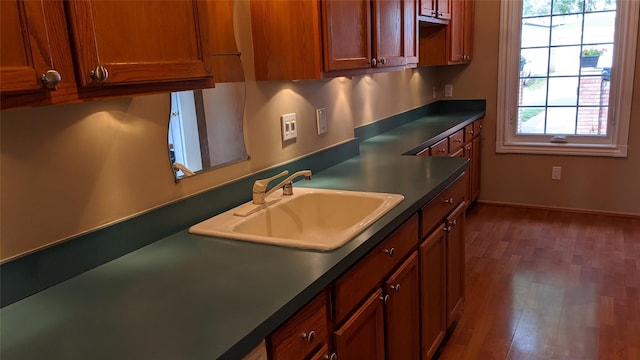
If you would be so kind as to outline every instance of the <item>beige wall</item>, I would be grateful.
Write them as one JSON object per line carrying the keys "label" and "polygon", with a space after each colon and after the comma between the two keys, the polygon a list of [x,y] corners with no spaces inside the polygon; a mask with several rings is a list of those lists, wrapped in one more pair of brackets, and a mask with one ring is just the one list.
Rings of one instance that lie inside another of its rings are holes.
{"label": "beige wall", "polygon": [[[480,196],[481,201],[521,204],[633,214],[640,214],[640,98],[640,61],[636,61],[636,71],[630,129],[628,158],[615,158],[537,155],[495,154],[497,101],[498,41],[500,1],[476,0],[474,58],[470,66],[445,69],[438,81],[439,86],[449,82],[454,83],[454,98],[487,98],[487,114],[483,131],[482,160],[482,190]],[[562,166],[562,181],[551,181],[551,166]],[[640,45],[638,49],[640,60]]]}
{"label": "beige wall", "polygon": [[[167,156],[167,131],[169,108],[169,95],[156,95],[114,100],[6,111],[1,112],[1,137],[0,256],[5,260],[121,220],[272,166],[334,145],[353,138],[353,125],[377,120],[427,103],[426,90],[432,86],[426,69],[330,80],[290,82],[247,82],[247,100],[245,116],[245,135],[251,160],[239,163],[174,183]],[[279,115],[291,112],[297,112],[299,129],[297,142],[283,146],[279,128]],[[328,134],[316,136],[315,108],[326,107],[329,124]],[[386,93],[406,94],[393,101]]]}
{"label": "beige wall", "polygon": [[[251,160],[238,163],[174,183],[167,156],[167,132],[169,108],[169,96],[165,94],[49,107],[3,111],[0,117],[1,140],[0,175],[0,260],[6,260],[122,220],[248,175],[352,139],[354,126],[371,122],[432,102],[433,69],[422,69],[319,81],[255,82],[249,8],[249,1],[237,1],[234,15],[236,40],[242,55],[247,82],[247,98],[244,117],[245,140]],[[280,115],[292,112],[297,113],[298,141],[283,146],[280,133]],[[328,134],[316,136],[315,109],[322,107],[327,109]]]}

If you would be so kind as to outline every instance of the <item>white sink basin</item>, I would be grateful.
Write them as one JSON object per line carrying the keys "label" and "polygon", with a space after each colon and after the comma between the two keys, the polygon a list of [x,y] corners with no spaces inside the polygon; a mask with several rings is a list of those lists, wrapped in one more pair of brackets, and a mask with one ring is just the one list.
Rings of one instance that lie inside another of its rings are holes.
{"label": "white sink basin", "polygon": [[294,194],[290,196],[276,194],[266,197],[266,205],[255,205],[249,202],[190,227],[189,232],[196,234],[290,247],[328,251],[338,248],[353,238],[403,200],[404,196],[396,194],[304,188],[294,188]]}

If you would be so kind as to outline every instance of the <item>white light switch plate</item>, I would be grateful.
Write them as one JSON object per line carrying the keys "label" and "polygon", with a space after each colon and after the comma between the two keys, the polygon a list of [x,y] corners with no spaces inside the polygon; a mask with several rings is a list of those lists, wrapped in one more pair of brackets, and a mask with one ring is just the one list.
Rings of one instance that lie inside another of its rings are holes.
{"label": "white light switch plate", "polygon": [[328,125],[326,115],[326,109],[324,107],[316,110],[317,133],[319,135],[321,135],[327,133],[328,129]]}
{"label": "white light switch plate", "polygon": [[294,113],[287,114],[281,115],[282,137],[283,141],[286,141],[294,139],[297,137],[297,133],[296,114]]}
{"label": "white light switch plate", "polygon": [[453,85],[451,84],[446,84],[445,87],[445,97],[452,97],[453,95]]}

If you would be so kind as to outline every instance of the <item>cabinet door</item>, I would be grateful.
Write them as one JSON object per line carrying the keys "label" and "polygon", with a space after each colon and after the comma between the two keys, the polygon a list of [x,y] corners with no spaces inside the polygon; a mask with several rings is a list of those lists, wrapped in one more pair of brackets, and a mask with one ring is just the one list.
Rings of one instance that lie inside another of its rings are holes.
{"label": "cabinet door", "polygon": [[456,1],[454,0],[435,0],[437,3],[436,7],[437,9],[437,17],[444,20],[448,20],[451,19],[451,1]]}
{"label": "cabinet door", "polygon": [[431,358],[444,338],[447,326],[446,321],[446,266],[445,225],[443,223],[431,233],[419,247],[420,278],[421,310],[422,358],[426,360]]}
{"label": "cabinet door", "polygon": [[388,294],[388,301],[386,305],[386,340],[387,360],[420,360],[420,328],[418,255],[415,251],[384,284],[385,297]]}
{"label": "cabinet door", "polygon": [[0,1],[0,33],[2,46],[0,48],[0,77],[2,81],[1,89],[3,94],[24,92],[39,93],[45,97],[50,90],[42,82],[41,77],[49,70],[55,70],[73,83],[73,73],[64,73],[60,53],[66,49],[58,41],[66,36],[62,3],[49,1],[40,2],[32,1],[12,0],[10,1]]}
{"label": "cabinet door", "polygon": [[44,87],[40,80],[40,76],[47,65],[49,57],[49,49],[45,33],[43,12],[38,9],[41,3],[20,1],[0,1],[1,23],[0,33],[2,46],[0,48],[0,75],[2,79],[2,92],[19,91],[30,91],[39,90]]}
{"label": "cabinet door", "polygon": [[473,25],[473,0],[451,0],[451,18],[448,30],[449,52],[449,63],[466,63],[471,60]]}
{"label": "cabinet door", "polygon": [[436,0],[420,0],[420,15],[430,17],[436,17]]}
{"label": "cabinet door", "polygon": [[365,302],[343,326],[334,333],[334,344],[338,360],[344,360],[385,360],[384,337],[384,321],[383,296],[382,289],[377,289]]}
{"label": "cabinet door", "polygon": [[369,0],[355,0],[351,1],[333,0],[321,1],[322,8],[324,65],[326,71],[370,68],[372,56],[371,43],[371,8]]}
{"label": "cabinet door", "polygon": [[[312,356],[309,360],[337,360],[337,355],[335,352],[331,352],[329,351],[329,347],[325,344],[318,352]],[[266,358],[263,360],[267,360]]]}
{"label": "cabinet door", "polygon": [[403,36],[404,54],[406,64],[417,64],[419,60],[419,23],[417,19],[418,5],[418,0],[403,0],[404,4],[403,8],[404,10],[403,20],[404,28]]}
{"label": "cabinet door", "polygon": [[[250,1],[256,80],[263,81],[318,79],[322,78],[322,37],[320,29],[320,6],[318,1],[282,0],[278,1]],[[330,9],[332,4],[323,4]],[[287,19],[284,23],[281,19]]]}
{"label": "cabinet door", "polygon": [[78,71],[79,86],[109,85],[164,82],[190,80],[212,79],[209,41],[206,2],[193,0],[189,1],[124,1],[93,0],[89,1],[68,1],[68,13]]}
{"label": "cabinet door", "polygon": [[404,46],[403,41],[404,27],[403,23],[404,11],[404,0],[373,0],[373,21],[374,25],[373,40],[373,52],[376,58],[375,67],[401,66],[406,64],[406,60],[404,56]]}
{"label": "cabinet door", "polygon": [[472,167],[470,171],[470,200],[476,200],[478,197],[480,192],[481,176],[481,138],[478,136],[473,139],[472,144],[471,163]]}
{"label": "cabinet door", "polygon": [[446,256],[447,278],[447,327],[450,327],[459,317],[464,300],[465,290],[465,246],[464,237],[465,217],[466,203],[462,202],[449,216],[446,221],[447,228],[446,241]]}

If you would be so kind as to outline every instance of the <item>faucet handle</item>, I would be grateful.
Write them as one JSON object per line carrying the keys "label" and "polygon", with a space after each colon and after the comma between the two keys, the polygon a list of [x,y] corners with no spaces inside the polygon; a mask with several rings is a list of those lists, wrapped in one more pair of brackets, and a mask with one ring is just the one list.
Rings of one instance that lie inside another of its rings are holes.
{"label": "faucet handle", "polygon": [[265,192],[268,185],[271,181],[275,179],[283,176],[289,174],[288,170],[284,170],[284,171],[269,178],[256,180],[254,183],[253,188],[253,192]]}

